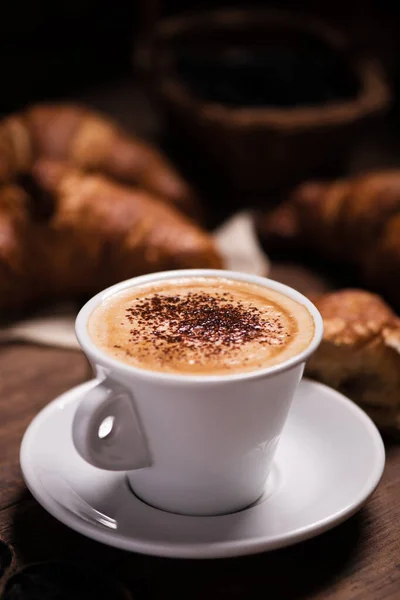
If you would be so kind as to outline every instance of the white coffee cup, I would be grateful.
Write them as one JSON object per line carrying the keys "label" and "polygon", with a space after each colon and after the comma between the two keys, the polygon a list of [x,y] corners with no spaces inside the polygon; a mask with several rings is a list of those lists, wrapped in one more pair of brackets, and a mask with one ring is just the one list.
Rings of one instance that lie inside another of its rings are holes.
{"label": "white coffee cup", "polygon": [[[263,492],[280,436],[307,359],[320,343],[323,331],[322,318],[313,304],[300,293],[280,283],[257,276],[221,270],[182,270],[152,274],[121,282],[96,295],[79,312],[76,322],[76,332],[79,343],[96,371],[99,382],[80,402],[73,423],[73,441],[78,452],[89,464],[102,469],[127,471],[127,478],[134,493],[146,503],[167,511],[191,515],[215,515],[237,511],[255,502]],[[119,362],[102,352],[91,340],[87,328],[89,316],[101,302],[115,293],[140,285],[176,278],[177,277],[218,276],[253,283],[277,291],[305,306],[314,319],[315,333],[309,346],[297,355],[279,364],[252,372],[209,376],[179,375],[148,371]],[[104,429],[113,421],[111,432],[104,436]]]}

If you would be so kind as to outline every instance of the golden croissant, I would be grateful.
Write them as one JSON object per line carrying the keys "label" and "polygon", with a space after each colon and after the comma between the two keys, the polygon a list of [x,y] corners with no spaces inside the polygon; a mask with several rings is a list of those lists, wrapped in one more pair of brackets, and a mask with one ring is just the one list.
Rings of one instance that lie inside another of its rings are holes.
{"label": "golden croissant", "polygon": [[120,181],[140,187],[159,196],[164,201],[174,205],[187,214],[197,214],[199,209],[194,192],[178,173],[161,152],[135,137],[124,133],[117,125],[107,118],[80,105],[66,104],[39,104],[4,119],[0,122],[0,183],[14,180],[19,175],[28,171],[38,158],[45,158],[66,161],[85,171],[98,171]]}
{"label": "golden croissant", "polygon": [[379,296],[362,290],[354,289],[347,289],[326,294],[313,300],[321,313],[324,323],[324,333],[322,343],[309,360],[306,367],[307,375],[339,390],[361,406],[382,429],[400,431],[400,320]]}
{"label": "golden croissant", "polygon": [[220,257],[210,236],[173,207],[159,200],[144,190],[127,187],[112,181],[103,175],[85,173],[64,163],[42,159],[33,165],[31,172],[32,180],[27,189],[32,190],[33,196],[16,184],[4,184],[0,190],[0,310],[24,307],[43,301],[76,297],[82,294],[91,294],[115,282],[144,273],[168,269],[205,267],[218,268],[222,266]]}
{"label": "golden croissant", "polygon": [[331,183],[310,182],[300,185],[283,204],[259,221],[259,230],[267,246],[291,249],[302,247],[318,255],[348,263],[354,268],[366,284],[382,292],[396,304],[400,304],[400,287],[397,282],[400,272],[400,170],[388,170],[356,176]]}

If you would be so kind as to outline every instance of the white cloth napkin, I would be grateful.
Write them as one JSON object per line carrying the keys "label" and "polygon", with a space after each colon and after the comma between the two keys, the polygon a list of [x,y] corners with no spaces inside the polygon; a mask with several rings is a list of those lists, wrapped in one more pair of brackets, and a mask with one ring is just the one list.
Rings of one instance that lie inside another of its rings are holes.
{"label": "white cloth napkin", "polygon": [[[35,343],[49,346],[79,349],[74,330],[74,323],[78,307],[72,303],[68,303],[54,306],[28,319],[19,321],[4,327],[0,328],[0,343],[11,341],[19,341]],[[269,271],[269,261],[259,245],[250,213],[245,211],[236,214],[221,226],[214,234],[216,242],[225,261],[226,268],[231,270],[266,276]]]}

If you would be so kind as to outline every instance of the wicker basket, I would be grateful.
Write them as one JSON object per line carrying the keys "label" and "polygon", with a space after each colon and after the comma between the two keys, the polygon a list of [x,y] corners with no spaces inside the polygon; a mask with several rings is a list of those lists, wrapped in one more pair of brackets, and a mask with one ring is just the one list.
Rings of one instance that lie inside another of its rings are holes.
{"label": "wicker basket", "polygon": [[[196,15],[175,17],[158,21],[152,34],[146,57],[151,73],[152,90],[166,114],[200,145],[223,173],[230,186],[238,191],[260,194],[287,186],[305,178],[319,174],[345,158],[368,124],[389,105],[390,93],[379,65],[373,60],[354,54],[343,37],[323,24],[309,19],[302,19],[286,13],[251,10],[221,10]],[[200,99],[179,75],[176,66],[176,53],[197,44],[222,44],[228,39],[242,40],[243,44],[256,40],[265,44],[273,37],[293,43],[299,35],[319,40],[341,55],[349,66],[357,82],[357,92],[347,100],[301,107],[235,107]],[[146,56],[142,46],[141,57]]]}

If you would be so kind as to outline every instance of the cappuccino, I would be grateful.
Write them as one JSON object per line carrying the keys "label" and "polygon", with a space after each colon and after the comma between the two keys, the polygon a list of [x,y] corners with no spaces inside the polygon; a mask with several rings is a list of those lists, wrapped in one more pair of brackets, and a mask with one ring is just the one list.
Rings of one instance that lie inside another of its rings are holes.
{"label": "cappuccino", "polygon": [[115,294],[103,301],[91,314],[88,325],[89,335],[96,346],[108,355],[124,363],[138,368],[166,373],[188,375],[226,375],[253,371],[281,363],[305,350],[314,337],[314,320],[306,307],[285,295],[263,286],[223,277],[177,277],[177,278],[134,287]]}

